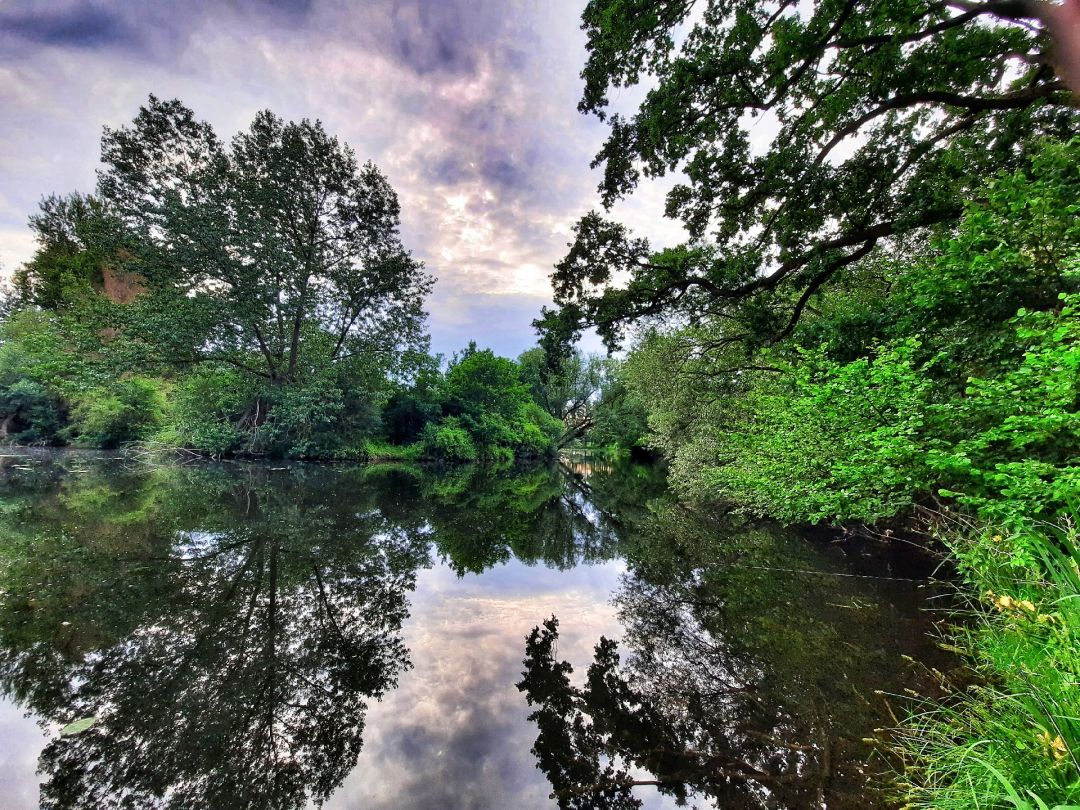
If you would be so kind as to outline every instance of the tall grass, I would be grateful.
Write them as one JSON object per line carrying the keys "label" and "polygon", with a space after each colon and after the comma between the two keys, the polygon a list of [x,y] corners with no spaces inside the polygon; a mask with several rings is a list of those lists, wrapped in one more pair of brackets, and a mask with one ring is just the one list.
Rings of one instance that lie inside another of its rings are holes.
{"label": "tall grass", "polygon": [[1080,810],[1080,600],[1080,554],[1075,520],[1063,520],[1060,525],[1029,528],[1006,535],[969,524],[946,537],[968,584],[969,601],[950,633],[950,643],[963,653],[967,665],[943,683],[951,695],[943,700],[918,702],[904,724],[893,732],[891,746],[904,765],[899,785],[906,808],[1046,810]]}
{"label": "tall grass", "polygon": [[423,458],[425,449],[422,443],[418,442],[406,445],[397,445],[384,441],[373,439],[366,439],[358,445],[340,450],[330,455],[334,460],[343,461],[358,461],[374,463],[403,461],[408,462],[417,461]]}

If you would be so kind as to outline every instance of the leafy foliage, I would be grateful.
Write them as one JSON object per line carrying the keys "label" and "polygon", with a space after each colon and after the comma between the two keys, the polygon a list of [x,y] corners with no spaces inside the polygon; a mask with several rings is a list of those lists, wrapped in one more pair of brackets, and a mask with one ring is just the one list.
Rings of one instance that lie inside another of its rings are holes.
{"label": "leafy foliage", "polygon": [[133,264],[152,286],[192,319],[194,352],[236,363],[275,383],[291,383],[303,375],[376,351],[395,357],[424,344],[422,302],[432,283],[401,245],[398,233],[400,209],[396,194],[374,164],[359,166],[351,149],[327,134],[318,121],[285,122],[268,111],[257,114],[248,131],[236,135],[227,147],[179,101],[162,102],[152,96],[129,128],[106,129],[101,148],[105,169],[99,177],[100,195],[134,236],[141,251]]}
{"label": "leafy foliage", "polygon": [[427,448],[439,458],[453,462],[471,462],[477,460],[478,454],[476,446],[470,433],[461,426],[461,421],[456,417],[447,417],[438,424],[430,423],[425,433],[424,441]]}
{"label": "leafy foliage", "polygon": [[1068,504],[1078,490],[1078,298],[1080,258],[1078,142],[1047,145],[1029,167],[988,182],[984,199],[971,203],[958,229],[940,233],[914,256],[900,254],[886,264],[868,263],[861,278],[822,297],[820,307],[784,342],[746,353],[723,343],[726,327],[710,324],[646,336],[627,364],[630,386],[647,405],[654,442],[673,458],[673,479],[695,497],[730,499],[747,509],[789,521],[871,521],[896,514],[917,501],[943,495],[1002,523],[1047,518]]}
{"label": "leafy foliage", "polygon": [[438,386],[438,393],[441,416],[439,421],[429,423],[424,435],[428,447],[436,457],[456,461],[482,459],[505,460],[518,456],[542,456],[552,453],[563,426],[534,402],[515,362],[495,355],[491,350],[478,350],[474,342],[451,361]]}
{"label": "leafy foliage", "polygon": [[[381,409],[393,390],[417,370],[426,356],[423,303],[433,281],[400,243],[398,196],[374,164],[359,165],[352,150],[311,121],[285,122],[266,110],[227,145],[180,102],[150,98],[129,127],[105,130],[97,196],[48,197],[31,223],[40,242],[36,256],[16,274],[14,309],[5,320],[0,389],[9,441],[63,441],[109,446],[147,440],[209,452],[309,456],[330,456],[379,432]],[[158,399],[151,403],[142,387],[153,378]],[[39,388],[10,387],[23,380]]]}
{"label": "leafy foliage", "polygon": [[[599,191],[606,209],[645,180],[674,174],[665,213],[685,225],[690,241],[658,251],[621,224],[592,211],[579,221],[569,251],[552,276],[558,308],[539,321],[551,350],[563,349],[581,327],[594,324],[611,346],[620,343],[625,325],[653,317],[695,323],[722,315],[735,318],[729,338],[752,342],[788,335],[822,289],[847,275],[843,270],[888,245],[936,225],[955,223],[982,179],[1019,166],[1036,150],[1039,136],[1069,137],[1076,129],[1076,113],[1069,108],[1069,94],[1049,65],[1048,39],[1037,18],[1037,4],[986,2],[943,4],[922,0],[899,4],[885,0],[820,0],[810,3],[711,0],[703,5],[685,1],[592,0],[582,13],[588,51],[580,109],[608,123],[609,136],[593,163],[604,171]],[[632,116],[612,109],[612,90],[641,86],[647,90]]]}
{"label": "leafy foliage", "polygon": [[106,388],[90,390],[75,403],[72,414],[72,426],[81,441],[94,446],[112,448],[147,438],[161,426],[165,418],[166,400],[160,382],[151,379],[134,377],[114,383]]}

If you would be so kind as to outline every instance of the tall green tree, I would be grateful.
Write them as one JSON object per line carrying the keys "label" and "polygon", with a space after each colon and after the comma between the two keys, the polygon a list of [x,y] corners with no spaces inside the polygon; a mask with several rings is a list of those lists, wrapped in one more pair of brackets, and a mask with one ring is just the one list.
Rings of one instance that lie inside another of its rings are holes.
{"label": "tall green tree", "polygon": [[163,303],[151,330],[183,332],[195,356],[223,361],[281,386],[357,358],[380,358],[380,366],[392,369],[401,358],[425,346],[423,301],[433,281],[400,242],[398,197],[383,174],[371,162],[360,166],[352,149],[327,133],[319,121],[286,122],[267,110],[257,114],[250,127],[226,144],[178,100],[162,101],[152,96],[128,127],[106,130],[102,140],[103,169],[99,174],[99,194],[140,245],[131,263]]}
{"label": "tall green tree", "polygon": [[594,425],[596,406],[608,385],[615,366],[615,360],[597,355],[586,355],[578,349],[560,358],[548,358],[542,348],[534,348],[522,353],[518,359],[521,378],[528,388],[535,402],[549,414],[563,423],[565,429],[557,444],[562,448],[585,435]]}
{"label": "tall green tree", "polygon": [[[721,342],[772,339],[790,332],[818,293],[849,266],[899,237],[959,218],[964,198],[980,179],[1019,165],[1039,134],[1065,135],[1076,130],[1078,118],[1050,63],[1047,38],[1033,4],[996,0],[951,2],[872,0],[769,1],[591,0],[582,15],[588,50],[580,110],[606,121],[611,133],[593,163],[604,170],[599,192],[607,209],[645,180],[673,174],[678,180],[667,195],[666,215],[684,223],[688,242],[659,251],[618,223],[592,211],[577,224],[571,248],[552,275],[558,309],[540,319],[549,349],[563,349],[583,326],[595,325],[610,346],[619,343],[626,325],[654,315],[693,323],[719,315],[730,319]],[[628,116],[612,108],[612,89],[651,85],[636,113]]]}

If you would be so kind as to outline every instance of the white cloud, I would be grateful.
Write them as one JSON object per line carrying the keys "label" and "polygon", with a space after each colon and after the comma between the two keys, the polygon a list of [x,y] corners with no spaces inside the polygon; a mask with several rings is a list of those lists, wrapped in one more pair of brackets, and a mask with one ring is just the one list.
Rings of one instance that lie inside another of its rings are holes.
{"label": "white cloud", "polygon": [[422,572],[404,638],[412,653],[415,668],[401,677],[399,687],[369,710],[364,746],[355,769],[327,804],[328,810],[353,807],[378,808],[548,808],[550,787],[530,751],[537,728],[526,719],[530,709],[514,684],[520,679],[526,634],[553,613],[561,618],[559,656],[572,664],[579,684],[600,635],[617,636],[621,630],[607,598],[622,566],[615,563],[561,572],[515,562],[460,580],[445,566]]}

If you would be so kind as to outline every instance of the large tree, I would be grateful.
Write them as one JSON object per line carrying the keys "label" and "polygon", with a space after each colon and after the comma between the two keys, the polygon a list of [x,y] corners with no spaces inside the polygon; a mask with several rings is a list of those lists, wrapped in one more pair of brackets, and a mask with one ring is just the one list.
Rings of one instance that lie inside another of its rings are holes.
{"label": "large tree", "polygon": [[535,402],[549,414],[564,423],[564,430],[557,443],[562,448],[583,436],[593,427],[597,403],[610,386],[617,363],[613,359],[595,355],[586,355],[579,350],[575,350],[560,358],[547,358],[542,348],[533,348],[521,354],[518,361],[522,381],[527,385]]}
{"label": "large tree", "polygon": [[281,386],[355,358],[380,358],[381,367],[391,368],[412,350],[425,347],[423,301],[433,281],[400,242],[398,197],[383,174],[371,162],[360,166],[352,149],[327,133],[319,121],[286,122],[266,110],[256,115],[249,129],[236,135],[228,145],[179,101],[162,101],[152,96],[129,126],[104,131],[98,192],[131,236],[135,251],[124,254],[155,295],[170,306],[153,308],[159,317],[148,329],[178,333],[197,359],[216,358]]}
{"label": "large tree", "polygon": [[[593,165],[604,168],[599,191],[606,209],[633,191],[642,180],[673,174],[679,179],[667,195],[666,215],[685,224],[688,242],[658,252],[620,224],[592,211],[578,222],[570,249],[552,275],[558,309],[538,321],[550,347],[564,348],[583,326],[596,326],[610,345],[617,345],[627,324],[655,315],[683,322],[722,317],[730,321],[724,340],[771,339],[788,334],[818,292],[844,268],[900,237],[957,220],[964,197],[980,178],[1019,164],[1038,136],[1074,133],[1078,120],[1065,87],[1055,75],[1036,4],[1006,0],[819,0],[800,4],[787,0],[591,0],[582,17],[589,51],[580,110],[606,121],[611,131]],[[634,115],[612,111],[611,90],[639,85],[651,86]]]}

